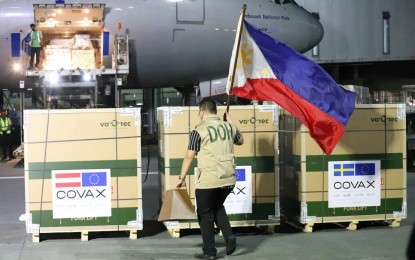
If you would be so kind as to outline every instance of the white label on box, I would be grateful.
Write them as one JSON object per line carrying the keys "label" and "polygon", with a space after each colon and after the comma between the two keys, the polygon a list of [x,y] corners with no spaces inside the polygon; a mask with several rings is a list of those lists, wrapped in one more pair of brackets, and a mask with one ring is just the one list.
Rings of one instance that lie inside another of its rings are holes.
{"label": "white label on box", "polygon": [[275,105],[259,105],[258,108],[259,112],[268,112],[272,111],[273,113],[273,123],[274,125],[278,125],[279,119],[279,106]]}
{"label": "white label on box", "polygon": [[274,111],[275,107],[275,105],[258,105],[258,108],[259,112],[265,112]]}
{"label": "white label on box", "polygon": [[224,204],[227,214],[241,214],[252,213],[252,166],[236,166],[236,184],[232,192],[228,196]]}
{"label": "white label on box", "polygon": [[353,207],[376,206],[381,206],[381,198],[380,193],[381,189],[380,166],[380,160],[375,160],[371,161],[332,161],[328,163],[328,208]]}
{"label": "white label on box", "polygon": [[121,113],[121,115],[125,116],[128,115],[133,115],[135,114],[135,110],[137,109],[133,108],[122,108]]}
{"label": "white label on box", "polygon": [[110,169],[75,169],[73,170],[52,170],[52,193],[53,215],[53,219],[66,218],[95,217],[111,217],[111,178]]}
{"label": "white label on box", "polygon": [[181,114],[183,113],[183,108],[179,107],[166,107],[163,109],[164,113],[164,126],[171,126],[172,124],[172,115]]}
{"label": "white label on box", "polygon": [[406,104],[398,104],[397,109],[397,118],[401,120],[407,119],[406,118]]}
{"label": "white label on box", "polygon": [[123,108],[121,111],[121,115],[124,116],[129,116],[133,115],[135,118],[134,117],[135,122],[135,126],[140,126],[141,124],[141,112],[139,108]]}
{"label": "white label on box", "polygon": [[183,108],[179,107],[170,107],[170,113],[173,115],[178,114],[182,114],[183,112]]}

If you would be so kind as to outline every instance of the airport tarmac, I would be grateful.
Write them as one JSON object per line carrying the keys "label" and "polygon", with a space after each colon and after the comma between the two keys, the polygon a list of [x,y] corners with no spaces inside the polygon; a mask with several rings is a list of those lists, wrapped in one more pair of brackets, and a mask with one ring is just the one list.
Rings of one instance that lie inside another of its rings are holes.
{"label": "airport tarmac", "polygon": [[[180,238],[172,238],[161,223],[157,222],[160,192],[157,171],[157,147],[155,145],[142,147],[142,165],[144,229],[138,232],[138,239],[130,241],[128,232],[90,232],[89,241],[81,241],[80,233],[69,233],[41,234],[41,243],[33,243],[31,234],[26,233],[25,222],[19,221],[19,216],[25,212],[24,168],[16,166],[20,158],[0,163],[0,260],[27,259],[90,259],[194,259],[193,254],[201,252],[201,237],[198,230],[183,230]],[[368,221],[359,223],[356,231],[348,231],[346,223],[332,224],[315,224],[313,233],[304,233],[299,229],[288,225],[278,226],[273,234],[267,234],[261,230],[254,228],[235,228],[234,231],[237,236],[237,248],[234,254],[230,256],[225,256],[223,237],[216,237],[219,256],[226,258],[243,259],[312,259],[316,260],[331,259],[364,259],[368,260],[379,259],[406,259],[405,254],[408,240],[415,218],[415,170],[407,173],[407,199],[408,211],[407,219],[403,220],[399,228],[391,228],[385,223]]]}

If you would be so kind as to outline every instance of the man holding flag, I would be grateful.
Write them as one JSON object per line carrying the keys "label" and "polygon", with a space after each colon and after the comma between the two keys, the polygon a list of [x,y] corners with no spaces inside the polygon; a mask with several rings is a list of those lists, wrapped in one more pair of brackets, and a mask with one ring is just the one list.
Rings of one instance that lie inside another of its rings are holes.
{"label": "man holding flag", "polygon": [[317,64],[282,43],[263,33],[251,24],[244,20],[244,10],[241,15],[231,62],[227,90],[228,94],[248,99],[262,101],[274,101],[300,120],[309,130],[311,136],[328,156],[330,155],[345,131],[346,125],[355,107],[355,93],[344,89],[338,84]]}

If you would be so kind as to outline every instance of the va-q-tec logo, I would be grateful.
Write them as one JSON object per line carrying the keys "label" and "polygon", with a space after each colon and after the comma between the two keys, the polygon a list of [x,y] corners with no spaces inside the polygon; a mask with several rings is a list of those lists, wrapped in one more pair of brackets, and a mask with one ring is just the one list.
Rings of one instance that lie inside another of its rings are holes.
{"label": "va-q-tec logo", "polygon": [[335,189],[355,189],[364,188],[362,189],[375,188],[375,180],[371,180],[361,181],[363,180],[353,181],[349,179],[346,181],[340,181],[342,176],[347,176],[351,177],[356,176],[375,176],[375,163],[337,163],[333,165],[333,176],[339,179],[332,184]]}
{"label": "va-q-tec logo", "polygon": [[107,122],[100,122],[100,126],[103,127],[127,127],[131,126],[131,122],[125,122],[114,120]]}
{"label": "va-q-tec logo", "polygon": [[251,119],[240,119],[239,122],[241,124],[256,124],[254,123],[261,124],[267,124],[269,123],[269,119],[261,119],[257,118],[257,119],[254,117],[249,118]]}
{"label": "va-q-tec logo", "polygon": [[399,119],[396,117],[390,117],[382,116],[380,117],[373,117],[371,118],[371,122],[376,123],[397,123]]}

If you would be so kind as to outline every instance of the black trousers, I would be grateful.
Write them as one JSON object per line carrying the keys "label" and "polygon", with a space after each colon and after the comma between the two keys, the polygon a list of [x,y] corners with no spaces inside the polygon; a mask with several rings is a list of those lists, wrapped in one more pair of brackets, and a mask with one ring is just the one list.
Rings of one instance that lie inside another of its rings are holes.
{"label": "black trousers", "polygon": [[228,239],[232,235],[233,235],[229,220],[225,209],[223,205],[227,197],[233,189],[233,186],[224,187],[211,189],[196,189],[196,199],[198,220],[202,236],[203,244],[203,252],[208,255],[212,255],[216,256],[217,250],[215,246],[215,231],[214,222],[221,231],[225,239]]}
{"label": "black trousers", "polygon": [[415,258],[415,223],[414,221],[412,232],[410,236],[410,238],[407,247],[407,259],[410,260],[414,260]]}
{"label": "black trousers", "polygon": [[40,54],[41,48],[39,47],[31,47],[30,63],[30,67],[33,67],[34,59],[35,54],[36,56],[36,61],[35,66],[37,67],[39,66],[40,58]]}
{"label": "black trousers", "polygon": [[11,134],[2,133],[4,134],[0,136],[2,149],[3,153],[3,157],[12,157],[13,155],[12,145]]}

